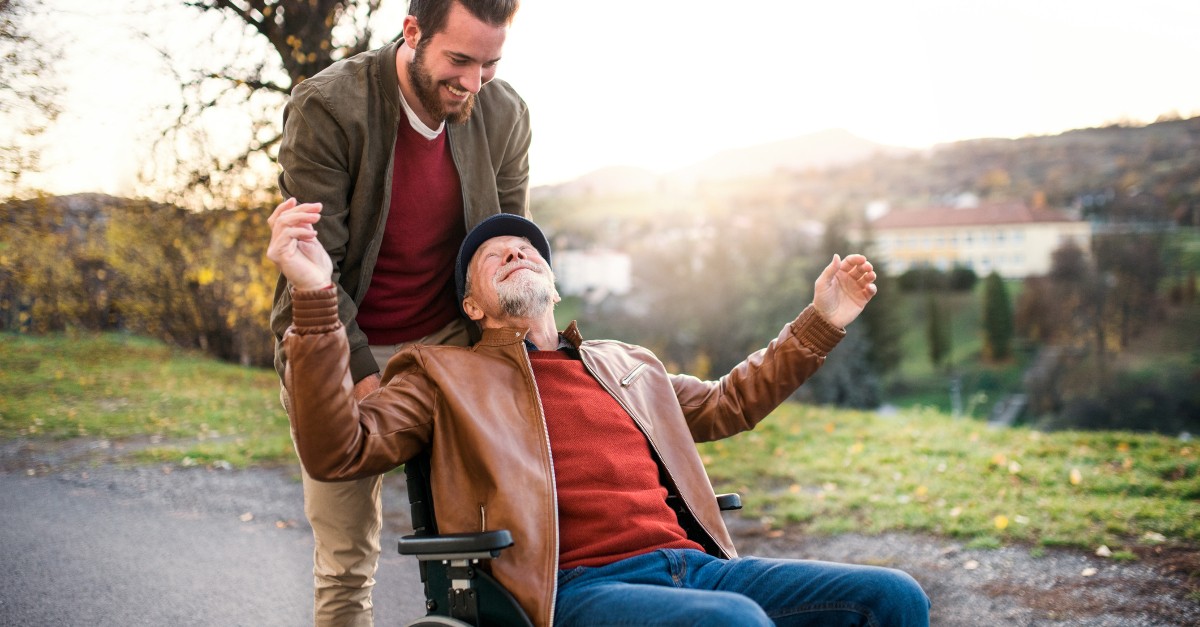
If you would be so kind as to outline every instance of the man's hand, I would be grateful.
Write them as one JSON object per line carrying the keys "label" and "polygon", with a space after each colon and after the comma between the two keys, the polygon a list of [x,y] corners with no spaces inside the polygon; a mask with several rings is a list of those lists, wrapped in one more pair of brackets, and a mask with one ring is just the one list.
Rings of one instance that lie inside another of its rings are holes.
{"label": "man's hand", "polygon": [[298,204],[295,198],[291,198],[278,205],[268,220],[272,233],[267,253],[268,258],[277,265],[296,290],[315,290],[330,286],[333,266],[331,258],[317,239],[316,229],[312,226],[320,219],[321,203]]}
{"label": "man's hand", "polygon": [[356,401],[360,401],[372,392],[380,387],[381,376],[377,373],[366,377],[355,384],[353,393]]}
{"label": "man's hand", "polygon": [[861,254],[852,254],[841,260],[836,253],[831,262],[822,272],[815,284],[813,303],[819,313],[831,324],[843,328],[858,317],[867,303],[877,293],[876,275],[870,262]]}

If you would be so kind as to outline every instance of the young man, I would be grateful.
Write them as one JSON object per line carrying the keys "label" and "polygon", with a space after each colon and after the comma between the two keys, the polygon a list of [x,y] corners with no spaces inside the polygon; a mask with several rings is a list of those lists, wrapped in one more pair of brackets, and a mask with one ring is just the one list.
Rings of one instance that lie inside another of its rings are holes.
{"label": "young man", "polygon": [[[927,625],[929,602],[919,585],[905,573],[877,567],[737,557],[694,444],[752,429],[815,371],[876,291],[872,266],[861,254],[833,260],[817,279],[813,302],[772,341],[716,382],[669,374],[648,350],[614,341],[583,341],[575,324],[559,333],[552,312],[557,301],[547,240],[531,221],[512,215],[493,216],[470,231],[458,254],[455,273],[463,310],[483,331],[474,347],[414,346],[396,355],[384,370],[383,387],[359,403],[354,402],[345,331],[337,318],[331,263],[311,228],[321,208],[288,203],[273,214],[269,255],[293,285],[294,321],[283,340],[289,360],[284,382],[293,398],[293,426],[302,463],[319,480],[343,480],[388,470],[429,449],[434,504],[441,533],[509,529],[516,544],[489,567],[538,625],[641,624],[650,616],[657,625],[747,625],[800,624]],[[704,532],[690,537],[665,500],[669,488],[680,496],[687,513]]]}
{"label": "young man", "polygon": [[[284,133],[280,149],[282,196],[322,204],[325,209],[317,226],[319,241],[333,259],[339,317],[349,336],[351,373],[358,399],[379,386],[379,371],[394,352],[409,343],[466,345],[468,328],[460,317],[452,281],[454,256],[468,228],[498,211],[527,215],[529,118],[525,103],[510,86],[494,78],[517,0],[411,0],[400,40],[335,64],[296,86],[284,113]],[[380,476],[367,476],[348,484],[317,483],[304,475],[305,510],[314,532],[315,622],[319,625],[371,625],[371,591],[378,560],[381,521]],[[282,276],[276,290],[271,326],[279,339],[292,320],[290,296]],[[286,356],[277,345],[276,366],[282,377]]]}

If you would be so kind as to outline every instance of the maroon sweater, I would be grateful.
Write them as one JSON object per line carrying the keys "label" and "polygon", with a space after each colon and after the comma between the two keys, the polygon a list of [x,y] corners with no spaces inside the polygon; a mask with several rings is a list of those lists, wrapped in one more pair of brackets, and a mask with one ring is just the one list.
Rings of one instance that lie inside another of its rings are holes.
{"label": "maroon sweater", "polygon": [[704,549],[689,539],[665,501],[667,491],[659,481],[659,469],[644,435],[620,404],[584,369],[583,362],[562,351],[530,351],[530,357],[548,429],[556,484],[559,518],[559,559],[562,570],[579,566],[599,566],[662,548]]}
{"label": "maroon sweater", "polygon": [[416,340],[440,329],[459,315],[453,283],[455,255],[465,235],[463,201],[460,180],[452,158],[446,131],[429,141],[402,120],[395,145],[391,200],[383,239],[368,291],[359,307],[356,320],[372,345],[397,344]]}

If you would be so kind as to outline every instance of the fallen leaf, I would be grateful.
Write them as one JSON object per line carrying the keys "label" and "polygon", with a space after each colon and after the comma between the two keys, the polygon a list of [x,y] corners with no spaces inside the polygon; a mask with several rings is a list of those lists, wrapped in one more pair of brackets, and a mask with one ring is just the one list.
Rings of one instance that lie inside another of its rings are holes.
{"label": "fallen leaf", "polygon": [[1091,577],[1097,574],[1097,569],[1089,567],[1082,570],[1081,575],[1084,577]]}
{"label": "fallen leaf", "polygon": [[1101,545],[1096,549],[1095,554],[1100,557],[1111,557],[1112,551],[1105,545]]}
{"label": "fallen leaf", "polygon": [[1073,485],[1079,485],[1082,481],[1082,475],[1080,471],[1076,468],[1072,468],[1070,471],[1069,476],[1070,483]]}
{"label": "fallen leaf", "polygon": [[239,518],[242,522],[251,522],[254,518],[254,514],[247,512],[242,514]]}
{"label": "fallen leaf", "polygon": [[994,525],[998,530],[1002,530],[1006,529],[1009,523],[1008,517],[1004,515],[998,515],[994,517]]}
{"label": "fallen leaf", "polygon": [[979,568],[980,564],[975,560],[969,560],[963,564],[963,568],[967,570],[975,570]]}

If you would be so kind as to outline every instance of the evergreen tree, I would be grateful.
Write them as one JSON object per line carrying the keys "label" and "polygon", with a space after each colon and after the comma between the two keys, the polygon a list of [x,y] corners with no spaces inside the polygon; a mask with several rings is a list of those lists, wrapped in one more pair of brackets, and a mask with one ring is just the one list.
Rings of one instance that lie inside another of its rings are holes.
{"label": "evergreen tree", "polygon": [[951,347],[951,337],[949,325],[945,318],[943,310],[932,293],[927,296],[927,337],[930,359],[935,367],[941,367],[949,355]]}
{"label": "evergreen tree", "polygon": [[984,354],[987,359],[994,361],[1003,361],[1012,356],[1012,342],[1015,330],[1013,308],[1004,283],[999,274],[994,271],[985,279],[983,308]]}

